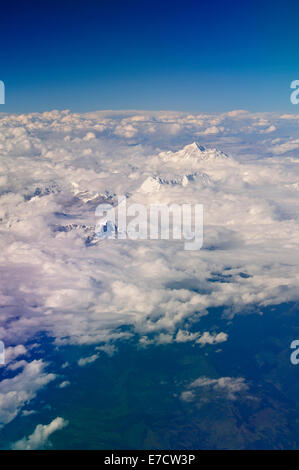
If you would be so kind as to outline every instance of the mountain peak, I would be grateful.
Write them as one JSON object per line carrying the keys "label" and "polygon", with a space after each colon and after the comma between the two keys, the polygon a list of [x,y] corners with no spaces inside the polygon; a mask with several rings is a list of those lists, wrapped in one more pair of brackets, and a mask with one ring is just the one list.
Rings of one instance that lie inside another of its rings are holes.
{"label": "mountain peak", "polygon": [[198,151],[198,150],[202,152],[206,150],[206,148],[198,143],[199,142],[193,142],[193,143],[186,145],[183,149],[187,151],[189,151],[187,150],[194,151],[192,150]]}
{"label": "mountain peak", "polygon": [[203,187],[207,187],[213,184],[211,180],[207,174],[202,172],[194,172],[194,173],[175,175],[175,174],[168,177],[164,176],[160,176],[156,175],[147,177],[138,190],[138,192],[146,193],[150,193],[158,191],[163,188],[168,190],[174,187],[178,188],[181,187],[185,187],[189,184],[194,183]]}
{"label": "mountain peak", "polygon": [[158,155],[165,161],[174,162],[180,162],[182,163],[187,160],[193,163],[199,163],[203,161],[221,160],[229,158],[225,153],[221,151],[214,148],[207,148],[203,146],[196,142],[194,142],[185,146],[181,149],[175,152],[170,151],[162,152]]}

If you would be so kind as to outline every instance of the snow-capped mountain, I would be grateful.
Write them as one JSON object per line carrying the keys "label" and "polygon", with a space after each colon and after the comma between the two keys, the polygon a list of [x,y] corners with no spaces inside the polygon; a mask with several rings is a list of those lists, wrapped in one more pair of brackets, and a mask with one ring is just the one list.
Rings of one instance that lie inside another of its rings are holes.
{"label": "snow-capped mountain", "polygon": [[203,146],[196,142],[194,142],[185,146],[180,150],[176,152],[168,151],[159,153],[159,156],[163,161],[168,162],[174,162],[183,163],[185,162],[200,163],[204,161],[227,160],[229,157],[225,153],[214,148],[207,148]]}
{"label": "snow-capped mountain", "polygon": [[209,177],[206,173],[195,172],[193,173],[180,175],[176,175],[168,177],[155,175],[156,176],[150,176],[143,182],[138,191],[144,193],[150,193],[164,189],[168,189],[172,187],[185,187],[191,183],[196,183],[202,186],[208,186],[212,185],[211,179]]}

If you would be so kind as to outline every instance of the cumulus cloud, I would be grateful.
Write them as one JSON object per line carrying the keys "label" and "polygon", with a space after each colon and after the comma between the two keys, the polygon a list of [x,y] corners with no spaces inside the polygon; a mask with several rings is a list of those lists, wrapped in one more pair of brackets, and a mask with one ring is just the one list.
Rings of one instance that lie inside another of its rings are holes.
{"label": "cumulus cloud", "polygon": [[14,347],[11,346],[11,347],[6,348],[5,353],[6,364],[13,361],[20,356],[23,356],[27,354],[27,350],[25,346],[21,344]]}
{"label": "cumulus cloud", "polygon": [[200,397],[200,389],[207,389],[213,392],[221,398],[225,398],[231,400],[235,400],[239,394],[247,391],[249,387],[244,378],[240,377],[235,378],[233,377],[223,377],[216,379],[205,377],[199,377],[189,385],[187,390],[183,391],[180,396],[183,401],[190,402],[196,400],[199,395]]}
{"label": "cumulus cloud", "polygon": [[175,335],[167,333],[160,333],[156,335],[151,339],[146,336],[142,336],[139,341],[141,345],[145,347],[151,344],[169,344],[174,342],[181,343],[194,342],[203,346],[207,344],[212,345],[227,341],[228,336],[225,332],[215,333],[211,334],[207,331],[202,334],[199,332],[191,332],[187,330],[178,329]]}
{"label": "cumulus cloud", "polygon": [[94,362],[99,358],[99,354],[95,354],[84,358],[80,358],[78,361],[78,365],[82,367],[83,367]]}
{"label": "cumulus cloud", "polygon": [[222,332],[221,332],[217,334],[211,334],[208,332],[204,332],[202,336],[196,340],[196,343],[198,343],[202,345],[211,344],[216,344],[221,343],[227,341],[228,336],[226,333]]}
{"label": "cumulus cloud", "polygon": [[43,425],[41,424],[37,425],[33,433],[29,436],[23,438],[12,445],[12,449],[17,450],[38,450],[51,445],[49,438],[53,433],[58,431],[64,428],[69,423],[61,417],[56,417],[52,422],[47,425]]}
{"label": "cumulus cloud", "polygon": [[17,415],[24,405],[28,404],[36,395],[38,391],[56,378],[56,376],[52,373],[48,373],[45,371],[46,365],[42,360],[35,360],[31,362],[22,361],[22,371],[13,377],[1,380],[0,383],[0,427],[12,421]]}

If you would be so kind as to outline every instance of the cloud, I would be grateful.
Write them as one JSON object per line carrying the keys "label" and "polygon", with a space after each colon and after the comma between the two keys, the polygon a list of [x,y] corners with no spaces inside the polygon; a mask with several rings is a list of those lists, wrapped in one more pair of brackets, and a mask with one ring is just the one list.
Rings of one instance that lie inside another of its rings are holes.
{"label": "cloud", "polygon": [[267,128],[260,131],[261,134],[265,134],[270,133],[276,131],[276,127],[273,125],[272,125],[268,127]]}
{"label": "cloud", "polygon": [[226,333],[222,332],[221,332],[217,334],[211,334],[208,332],[204,332],[202,336],[196,340],[196,343],[198,343],[202,345],[211,344],[216,344],[227,341],[228,336]]}
{"label": "cloud", "polygon": [[282,154],[298,149],[299,145],[299,139],[295,139],[293,140],[287,141],[279,145],[274,146],[273,149],[273,153],[276,154]]}
{"label": "cloud", "polygon": [[96,361],[99,357],[99,354],[95,354],[88,357],[82,358],[81,357],[78,361],[78,365],[82,367],[92,363]]}
{"label": "cloud", "polygon": [[37,411],[33,410],[23,410],[22,412],[22,416],[29,416],[37,413]]}
{"label": "cloud", "polygon": [[204,135],[211,134],[217,134],[221,132],[223,132],[224,128],[222,127],[211,126],[211,127],[206,128],[203,132]]}
{"label": "cloud", "polygon": [[178,343],[182,343],[193,342],[201,345],[202,346],[208,344],[212,345],[227,341],[228,335],[223,332],[217,334],[215,333],[211,334],[208,332],[204,332],[201,336],[201,332],[191,332],[187,330],[178,329],[175,335],[168,333],[160,333],[150,338],[146,336],[142,336],[139,341],[140,345],[144,347],[148,346],[152,344],[158,344],[160,345],[165,344],[169,344],[174,342]]}
{"label": "cloud", "polygon": [[46,364],[41,360],[36,360],[29,362],[23,361],[21,366],[23,370],[12,378],[3,379],[0,383],[0,428],[14,419],[17,415],[24,405],[28,404],[36,395],[38,391],[56,378],[54,374],[45,372]]}
{"label": "cloud", "polygon": [[9,347],[5,349],[5,355],[6,363],[8,363],[14,361],[17,357],[26,355],[27,354],[27,350],[25,346],[21,344],[14,347]]}
{"label": "cloud", "polygon": [[226,398],[230,400],[235,400],[239,394],[247,391],[249,387],[244,378],[240,377],[235,378],[233,377],[222,377],[218,379],[213,379],[206,377],[200,377],[188,385],[188,389],[182,392],[180,397],[183,401],[190,402],[195,400],[199,396],[200,398],[200,389],[207,389],[215,393],[220,398]]}
{"label": "cloud", "polygon": [[67,380],[62,382],[57,386],[62,389],[62,388],[66,388],[67,387],[71,384],[70,381]]}
{"label": "cloud", "polygon": [[47,425],[43,425],[41,424],[37,425],[34,431],[31,435],[20,440],[14,443],[11,447],[15,450],[37,450],[51,445],[49,441],[49,437],[55,432],[62,429],[68,425],[67,421],[60,417],[56,417],[52,422]]}
{"label": "cloud", "polygon": [[[0,256],[2,316],[0,337],[9,348],[19,344],[27,349],[27,343],[42,331],[53,337],[58,347],[66,344],[91,345],[112,350],[117,340],[125,340],[135,335],[156,343],[196,341],[200,344],[216,344],[227,339],[226,333],[205,332],[200,335],[189,331],[186,323],[208,314],[210,308],[221,307],[230,318],[252,306],[260,307],[298,300],[298,261],[294,254],[298,249],[298,159],[296,155],[299,132],[294,121],[274,113],[253,114],[240,110],[219,114],[193,114],[173,112],[99,112],[84,114],[56,111],[23,115],[4,115],[0,120],[1,179],[0,206],[1,227]],[[202,203],[204,207],[204,245],[201,251],[192,253],[184,251],[180,242],[170,241],[141,242],[106,240],[99,243],[94,242],[95,212],[96,205],[104,201],[114,204],[118,194],[126,194],[128,203]],[[261,139],[260,131],[274,129],[279,141],[274,142],[269,131]],[[139,191],[145,181],[158,183],[158,191],[150,183],[145,192]],[[193,144],[200,134],[201,146]],[[209,133],[214,127],[222,132]],[[287,149],[288,157],[280,157]],[[22,366],[20,361],[10,368]]]}
{"label": "cloud", "polygon": [[194,332],[196,333],[191,333],[185,330],[181,330],[180,328],[177,333],[175,339],[176,342],[181,343],[192,341],[193,341],[198,338],[199,334],[200,333]]}

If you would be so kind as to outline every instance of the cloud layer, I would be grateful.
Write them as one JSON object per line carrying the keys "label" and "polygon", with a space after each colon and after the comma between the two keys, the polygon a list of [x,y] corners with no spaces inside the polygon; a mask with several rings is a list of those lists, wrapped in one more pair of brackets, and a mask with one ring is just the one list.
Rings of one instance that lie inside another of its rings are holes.
{"label": "cloud layer", "polygon": [[[245,111],[234,111],[220,115],[192,114],[169,112],[99,112],[82,115],[65,111],[54,111],[41,114],[19,115],[2,115],[0,119],[0,146],[1,162],[0,185],[1,248],[0,255],[2,312],[0,330],[0,339],[6,343],[15,375],[0,382],[1,424],[9,422],[40,388],[54,379],[54,374],[45,372],[44,361],[16,362],[18,356],[26,356],[26,344],[42,331],[53,337],[56,344],[94,345],[107,351],[114,351],[114,343],[136,334],[142,345],[192,341],[197,348],[230,340],[225,331],[188,331],[193,321],[207,315],[212,307],[224,307],[227,317],[263,306],[298,300],[298,235],[299,147],[298,116],[271,114],[251,114]],[[113,204],[117,195],[126,195],[128,203],[200,203],[204,205],[204,248],[197,252],[184,251],[181,241],[159,241],[105,240],[94,244],[95,207],[105,201]],[[96,355],[81,359],[80,366],[90,363]]]}

